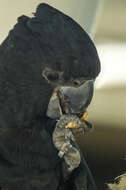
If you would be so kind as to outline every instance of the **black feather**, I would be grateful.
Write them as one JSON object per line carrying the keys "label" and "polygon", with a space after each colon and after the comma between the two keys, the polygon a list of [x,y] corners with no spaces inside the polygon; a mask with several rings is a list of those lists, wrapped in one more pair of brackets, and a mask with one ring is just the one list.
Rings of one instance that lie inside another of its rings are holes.
{"label": "black feather", "polygon": [[64,190],[71,189],[72,186],[76,189],[74,185],[71,186],[71,181],[64,182],[62,178],[61,167],[62,161],[58,158],[56,149],[54,148],[51,135],[55,126],[55,121],[46,117],[46,111],[53,89],[42,76],[41,73],[46,66],[64,72],[64,77],[68,82],[71,77],[73,78],[84,77],[89,79],[96,78],[100,71],[100,64],[96,49],[93,43],[87,34],[74,20],[57,10],[46,4],[40,4],[38,7],[34,17],[30,18],[24,15],[18,18],[18,22],[10,32],[7,37],[0,46],[0,183],[1,187],[11,190]]}

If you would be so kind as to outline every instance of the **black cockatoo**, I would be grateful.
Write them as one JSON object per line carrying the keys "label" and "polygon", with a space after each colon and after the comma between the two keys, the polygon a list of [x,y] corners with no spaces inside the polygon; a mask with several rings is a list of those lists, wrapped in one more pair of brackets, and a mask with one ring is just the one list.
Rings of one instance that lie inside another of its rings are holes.
{"label": "black cockatoo", "polygon": [[[81,84],[82,81],[92,80],[94,81],[100,71],[100,63],[95,46],[85,31],[72,19],[66,15],[52,7],[42,2],[38,7],[32,18],[22,15],[24,16],[19,17],[17,23],[0,46],[0,185],[1,189],[14,190],[66,190],[70,189],[77,190],[95,190],[95,185],[91,175],[82,155],[82,160],[79,167],[73,171],[66,181],[63,176],[62,166],[63,160],[58,157],[57,151],[52,141],[52,134],[56,124],[56,120],[48,117],[47,114],[47,108],[51,97],[55,87],[60,86],[75,86]],[[49,70],[49,71],[45,79],[42,74],[45,69]]]}

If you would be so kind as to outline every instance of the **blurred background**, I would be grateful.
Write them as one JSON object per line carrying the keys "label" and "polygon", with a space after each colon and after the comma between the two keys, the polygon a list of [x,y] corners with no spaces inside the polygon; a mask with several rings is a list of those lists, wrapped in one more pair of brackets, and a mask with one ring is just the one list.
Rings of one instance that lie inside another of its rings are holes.
{"label": "blurred background", "polygon": [[95,130],[84,136],[78,136],[77,139],[80,146],[95,178],[97,185],[100,189],[107,189],[104,183],[112,182],[115,177],[126,171],[126,161],[124,160],[126,153],[126,118],[125,114],[126,110],[126,54],[126,8],[126,0],[76,0],[78,1],[70,0],[63,0],[65,1],[57,0],[39,0],[35,1],[31,0],[24,0],[20,1],[14,0],[0,0],[0,42],[2,42],[7,35],[9,30],[11,29],[16,22],[17,17],[23,14],[31,16],[39,3],[45,2],[59,9],[70,16],[80,24],[88,33],[95,43],[101,62],[101,72],[95,83],[95,91],[93,100],[89,108],[88,113],[89,117],[88,120],[94,124]]}

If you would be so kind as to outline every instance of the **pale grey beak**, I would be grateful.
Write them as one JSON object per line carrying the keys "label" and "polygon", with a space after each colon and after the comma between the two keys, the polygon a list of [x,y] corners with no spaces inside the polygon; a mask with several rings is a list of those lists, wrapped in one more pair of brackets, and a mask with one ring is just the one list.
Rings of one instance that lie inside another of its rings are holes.
{"label": "pale grey beak", "polygon": [[71,87],[65,86],[60,88],[58,94],[59,94],[61,107],[65,113],[68,113],[79,114],[84,112],[90,103],[92,99],[93,95],[94,87],[94,81],[92,80],[88,80],[80,86],[78,87]]}

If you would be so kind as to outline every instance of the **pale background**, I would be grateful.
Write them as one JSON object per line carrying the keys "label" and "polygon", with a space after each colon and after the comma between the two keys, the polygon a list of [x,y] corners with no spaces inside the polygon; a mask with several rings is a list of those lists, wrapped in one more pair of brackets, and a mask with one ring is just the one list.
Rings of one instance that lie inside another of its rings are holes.
{"label": "pale background", "polygon": [[23,14],[31,16],[39,3],[45,2],[59,9],[73,18],[86,30],[94,41],[98,51],[101,62],[101,73],[98,78],[95,85],[95,92],[93,100],[89,108],[89,120],[94,124],[95,128],[94,132],[86,135],[85,137],[79,135],[78,140],[81,148],[88,161],[89,165],[92,170],[96,180],[101,178],[101,183],[111,179],[126,170],[126,163],[124,159],[126,152],[126,115],[125,117],[126,109],[126,45],[126,0],[104,0],[104,2],[101,0],[50,0],[46,1],[38,0],[23,0],[19,1],[15,0],[0,0],[0,42],[2,42],[7,35],[10,29],[12,29],[16,21],[17,17]]}

